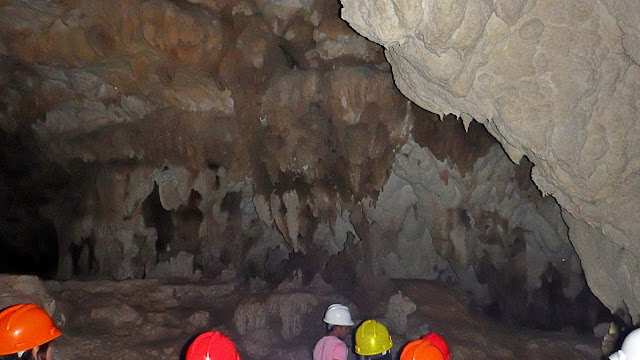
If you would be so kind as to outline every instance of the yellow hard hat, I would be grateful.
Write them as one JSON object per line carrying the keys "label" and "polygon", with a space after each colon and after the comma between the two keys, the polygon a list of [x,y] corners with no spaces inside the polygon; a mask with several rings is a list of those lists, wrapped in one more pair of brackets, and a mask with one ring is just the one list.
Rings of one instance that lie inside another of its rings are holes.
{"label": "yellow hard hat", "polygon": [[367,320],[356,330],[355,341],[355,352],[360,355],[368,356],[373,355],[380,354],[390,349],[393,345],[391,337],[386,327],[375,320]]}

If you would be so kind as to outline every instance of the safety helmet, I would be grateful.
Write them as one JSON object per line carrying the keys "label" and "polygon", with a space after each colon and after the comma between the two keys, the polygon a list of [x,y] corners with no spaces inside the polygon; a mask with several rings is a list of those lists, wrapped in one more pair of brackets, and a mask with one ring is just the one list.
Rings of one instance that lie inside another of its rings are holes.
{"label": "safety helmet", "polygon": [[401,354],[400,360],[448,360],[448,355],[447,357],[441,352],[439,348],[430,341],[424,337],[423,338],[413,341],[406,345]]}
{"label": "safety helmet", "polygon": [[608,358],[611,360],[640,360],[640,329],[636,329],[627,335],[624,341],[620,350],[613,354]]}
{"label": "safety helmet", "polygon": [[323,321],[328,324],[332,325],[347,326],[353,326],[354,322],[352,321],[350,312],[347,306],[340,304],[331,304],[327,309]]}
{"label": "safety helmet", "polygon": [[438,348],[442,354],[444,358],[444,360],[449,360],[450,356],[450,354],[448,346],[446,342],[441,336],[436,333],[429,333],[429,334],[422,337],[421,339],[427,340],[431,342],[434,346]]}
{"label": "safety helmet", "polygon": [[0,355],[5,355],[12,354],[27,350],[44,344],[60,336],[62,332],[54,326],[53,321],[47,313],[35,304],[17,304],[9,307],[0,312]]}
{"label": "safety helmet", "polygon": [[186,360],[240,360],[240,357],[235,346],[231,340],[226,336],[217,331],[209,331],[198,336],[189,347],[186,356]]}
{"label": "safety helmet", "polygon": [[391,336],[385,326],[375,320],[367,320],[361,324],[356,331],[355,338],[355,352],[358,354],[367,356],[381,354],[389,350],[393,345]]}

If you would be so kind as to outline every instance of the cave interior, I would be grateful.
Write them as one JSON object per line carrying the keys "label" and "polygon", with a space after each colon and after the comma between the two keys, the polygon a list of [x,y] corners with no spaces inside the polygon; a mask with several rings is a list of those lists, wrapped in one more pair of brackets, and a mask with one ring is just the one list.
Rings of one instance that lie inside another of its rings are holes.
{"label": "cave interior", "polygon": [[621,334],[639,320],[633,306],[618,306],[600,295],[578,251],[579,226],[554,194],[541,189],[535,174],[538,160],[526,153],[514,160],[511,144],[495,133],[495,126],[454,113],[440,113],[411,98],[396,86],[400,77],[389,54],[394,51],[341,18],[345,9],[337,0],[153,0],[84,1],[6,0],[0,6],[0,308],[21,302],[36,302],[48,311],[64,335],[54,342],[54,359],[182,359],[190,339],[206,330],[220,330],[235,342],[243,360],[278,359],[311,360],[313,345],[325,333],[321,318],[329,303],[346,303],[357,323],[375,318],[390,328],[395,359],[406,343],[434,331],[448,341],[453,359],[601,359],[620,347]]}

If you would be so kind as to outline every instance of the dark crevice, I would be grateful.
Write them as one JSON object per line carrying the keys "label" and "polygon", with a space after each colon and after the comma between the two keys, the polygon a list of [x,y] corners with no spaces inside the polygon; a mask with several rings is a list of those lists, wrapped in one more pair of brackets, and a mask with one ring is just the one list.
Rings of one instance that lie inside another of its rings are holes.
{"label": "dark crevice", "polygon": [[152,193],[143,201],[142,206],[144,222],[146,227],[154,227],[157,232],[156,249],[157,255],[166,252],[174,234],[174,226],[171,211],[164,209],[160,199],[158,183],[155,183]]}

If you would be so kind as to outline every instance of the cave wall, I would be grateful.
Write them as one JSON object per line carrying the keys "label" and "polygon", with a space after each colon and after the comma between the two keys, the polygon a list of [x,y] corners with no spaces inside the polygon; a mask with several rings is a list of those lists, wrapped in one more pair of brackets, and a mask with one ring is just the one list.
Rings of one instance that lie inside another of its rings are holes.
{"label": "cave wall", "polygon": [[[364,264],[371,268],[373,277],[436,279],[455,282],[471,295],[473,301],[487,310],[493,309],[506,321],[544,328],[555,328],[568,322],[583,328],[603,319],[603,307],[588,290],[579,259],[569,240],[568,229],[558,204],[552,197],[542,195],[530,179],[531,163],[514,165],[502,149],[480,125],[474,123],[467,132],[455,117],[447,116],[441,123],[434,114],[417,111],[411,138],[396,155],[391,175],[375,204],[365,204],[362,210],[366,215],[365,227],[370,231],[358,231],[363,225],[352,222],[366,249],[374,248],[366,258],[375,260]],[[447,155],[439,158],[444,149]]]}
{"label": "cave wall", "polygon": [[588,290],[580,262],[568,238],[568,231],[559,206],[550,196],[543,197],[530,178],[530,164],[514,165],[496,141],[479,126],[473,124],[468,133],[453,116],[440,121],[436,115],[411,107],[411,114],[415,121],[409,139],[394,156],[390,174],[376,199],[366,198],[347,206],[338,206],[337,202],[316,203],[316,198],[305,196],[319,189],[293,184],[282,193],[262,194],[253,180],[237,182],[228,177],[224,168],[196,170],[170,165],[155,169],[136,166],[99,167],[78,202],[66,209],[67,196],[49,207],[48,216],[54,220],[61,244],[58,277],[62,279],[79,278],[89,279],[174,278],[195,280],[202,277],[235,276],[246,279],[259,278],[275,284],[298,272],[307,283],[319,273],[336,288],[379,288],[387,278],[439,280],[458,284],[471,295],[475,303],[514,323],[553,329],[569,324],[588,329],[597,323],[602,306]]}
{"label": "cave wall", "polygon": [[[530,182],[530,164],[515,165],[483,128],[448,117],[443,120],[413,105],[396,88],[382,48],[356,34],[339,17],[338,1],[102,1],[31,1],[0,2],[1,101],[0,130],[10,138],[33,138],[32,150],[55,165],[25,165],[62,174],[52,175],[46,197],[33,206],[55,228],[58,253],[57,279],[197,278],[223,276],[264,279],[275,284],[298,270],[306,283],[319,273],[338,288],[377,284],[386,277],[436,279],[459,283],[482,306],[494,305],[520,323],[539,318],[542,326],[555,327],[563,306],[582,301],[586,288],[580,262],[567,238],[567,230],[560,207]],[[17,187],[3,186],[3,196]],[[3,174],[4,185],[12,179]]]}
{"label": "cave wall", "polygon": [[[553,195],[572,218],[571,239],[579,253],[591,287],[611,310],[628,308],[636,322],[640,314],[637,274],[640,245],[636,238],[640,230],[639,180],[640,128],[638,105],[640,84],[638,19],[640,11],[637,1],[616,2],[591,0],[577,1],[430,1],[371,1],[343,1],[342,17],[360,34],[385,47],[385,53],[393,69],[395,82],[403,93],[418,105],[439,114],[457,114],[467,127],[473,118],[483,124],[500,142],[511,159],[518,163],[524,155],[535,164],[532,176],[543,193]],[[602,266],[603,258],[609,258],[613,263]]]}
{"label": "cave wall", "polygon": [[[188,252],[203,269],[213,274],[246,254],[238,238],[245,221],[242,211],[259,212],[262,221],[252,222],[255,233],[280,233],[286,251],[305,253],[318,220],[334,219],[339,211],[366,197],[375,197],[389,175],[395,151],[408,137],[412,119],[409,102],[396,89],[381,48],[357,35],[338,16],[340,3],[333,1],[272,3],[259,1],[202,2],[134,1],[10,1],[1,3],[2,103],[0,123],[3,133],[12,138],[34,137],[32,149],[62,168],[64,188],[37,205],[45,218],[52,220],[59,236],[58,279],[75,276],[126,278],[190,272]],[[257,211],[248,205],[256,193]],[[205,236],[209,242],[197,243],[198,236]]]}

